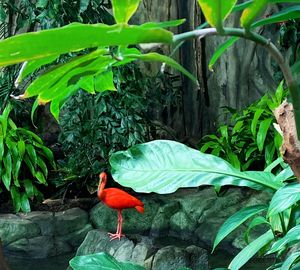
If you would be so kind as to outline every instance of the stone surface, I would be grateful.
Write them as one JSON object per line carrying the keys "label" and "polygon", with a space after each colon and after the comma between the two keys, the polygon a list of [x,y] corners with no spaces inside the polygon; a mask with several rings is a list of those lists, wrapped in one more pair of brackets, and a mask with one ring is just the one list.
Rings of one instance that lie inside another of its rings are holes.
{"label": "stone surface", "polygon": [[8,214],[9,215],[5,214],[6,215],[0,215],[0,237],[2,240],[4,246],[17,240],[24,238],[29,238],[34,237],[40,235],[40,229],[38,225],[31,221],[23,219],[16,215]]}
{"label": "stone surface", "polygon": [[0,238],[2,238],[5,253],[28,258],[44,258],[74,252],[82,242],[88,232],[93,229],[92,225],[89,222],[89,216],[87,212],[79,208],[74,208],[64,211],[55,213],[43,211],[34,211],[27,214],[11,215],[13,214],[0,215]]}
{"label": "stone surface", "polygon": [[24,238],[16,241],[10,244],[5,248],[10,254],[18,256],[33,258],[44,258],[51,257],[57,255],[53,239],[53,237],[45,236],[38,236],[40,237],[36,237],[28,239]]}
{"label": "stone surface", "polygon": [[50,236],[54,234],[54,214],[53,212],[41,211],[34,211],[27,214],[20,214],[20,217],[31,221],[39,226],[41,231],[41,234],[46,236]]}
{"label": "stone surface", "polygon": [[66,235],[75,231],[82,229],[89,221],[88,222],[89,217],[87,212],[79,208],[73,208],[65,211],[59,212],[55,213],[54,230],[55,235]]}
{"label": "stone surface", "polygon": [[[126,209],[122,211],[123,219],[123,232],[126,233],[144,234],[148,234],[151,228],[153,220],[157,212],[159,207],[159,203],[155,201],[151,200],[147,200],[147,203],[145,203],[145,213],[141,214],[134,209]],[[102,203],[99,203],[91,210],[90,215],[91,221],[94,227],[112,232],[116,232],[117,222],[117,213],[115,210],[111,209]]]}
{"label": "stone surface", "polygon": [[106,231],[94,230],[89,232],[83,243],[79,248],[76,255],[86,255],[101,252],[105,252],[113,256],[118,260],[123,262],[128,261],[144,266],[147,269],[166,270],[178,269],[181,267],[190,267],[193,269],[201,269],[205,270],[208,269],[208,255],[207,251],[196,246],[181,247],[171,246],[160,248],[151,240],[151,238],[134,235],[130,235],[127,237],[123,237],[119,242],[118,240],[110,241]]}

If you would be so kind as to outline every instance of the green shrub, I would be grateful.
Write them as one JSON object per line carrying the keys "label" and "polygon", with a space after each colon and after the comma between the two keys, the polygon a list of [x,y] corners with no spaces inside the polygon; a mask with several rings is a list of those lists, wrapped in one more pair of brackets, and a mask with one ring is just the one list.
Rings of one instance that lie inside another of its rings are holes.
{"label": "green shrub", "polygon": [[55,167],[52,151],[46,147],[45,147],[41,138],[32,132],[24,128],[17,127],[16,125],[9,116],[12,106],[8,104],[0,117],[0,173],[1,177],[0,186],[0,193],[7,191],[10,192],[16,212],[21,211],[26,212],[30,212],[30,204],[29,199],[36,197],[39,199],[43,197],[37,186],[40,185],[47,185],[46,179],[48,175],[47,161]]}
{"label": "green shrub", "polygon": [[284,91],[281,83],[275,94],[267,94],[241,111],[228,107],[224,107],[224,112],[230,116],[230,124],[220,126],[217,130],[217,134],[213,134],[207,135],[202,138],[200,149],[203,152],[212,154],[221,157],[229,162],[235,167],[242,170],[246,170],[250,168],[261,169],[269,165],[280,156],[279,148],[282,142],[282,137],[276,130],[272,124],[276,122],[272,111],[281,104],[288,94]]}
{"label": "green shrub", "polygon": [[173,102],[175,98],[168,89],[164,92],[158,90],[160,87],[165,88],[161,81],[165,80],[165,84],[169,83],[168,76],[150,78],[142,74],[139,68],[136,65],[132,64],[125,67],[114,69],[114,80],[117,91],[113,92],[109,91],[91,95],[83,91],[81,91],[64,105],[60,119],[61,132],[59,140],[66,158],[60,161],[60,179],[56,179],[55,184],[59,186],[70,183],[75,180],[78,189],[86,188],[91,191],[96,185],[95,179],[97,174],[108,167],[108,159],[111,154],[116,151],[126,149],[136,144],[148,141],[156,136],[156,126],[150,121],[151,117],[151,110],[157,107],[159,103],[168,103],[164,100],[168,98],[169,102]]}

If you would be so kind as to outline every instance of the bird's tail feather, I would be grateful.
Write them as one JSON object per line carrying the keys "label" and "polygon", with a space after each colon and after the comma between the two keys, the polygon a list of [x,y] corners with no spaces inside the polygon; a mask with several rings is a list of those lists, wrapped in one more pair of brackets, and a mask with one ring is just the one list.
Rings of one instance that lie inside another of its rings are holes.
{"label": "bird's tail feather", "polygon": [[144,213],[144,207],[140,206],[136,206],[135,208],[138,212],[143,213]]}

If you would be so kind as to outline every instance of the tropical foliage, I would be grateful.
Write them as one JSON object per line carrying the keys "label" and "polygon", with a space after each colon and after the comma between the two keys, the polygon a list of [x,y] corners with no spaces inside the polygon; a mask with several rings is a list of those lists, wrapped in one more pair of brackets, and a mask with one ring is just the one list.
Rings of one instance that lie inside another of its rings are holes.
{"label": "tropical foliage", "polygon": [[[228,1],[202,0],[198,1],[208,22],[212,27],[175,35],[164,28],[181,25],[183,20],[159,23],[148,22],[142,25],[128,25],[128,21],[139,5],[140,0],[127,0],[123,1],[113,0],[112,4],[116,24],[112,25],[101,24],[89,25],[74,23],[61,28],[41,31],[37,33],[20,34],[0,42],[0,65],[4,66],[26,62],[21,69],[18,82],[22,82],[30,74],[44,65],[51,65],[51,69],[47,70],[30,84],[23,95],[16,97],[22,99],[36,96],[36,104],[50,103],[51,111],[58,120],[60,110],[65,101],[81,89],[93,94],[109,90],[115,90],[112,69],[136,60],[163,62],[177,69],[196,82],[196,78],[171,58],[157,53],[144,54],[129,45],[143,43],[161,43],[178,45],[188,39],[217,34],[233,38],[217,50],[210,67],[227,48],[240,38],[245,38],[265,47],[273,56],[282,70],[294,108],[295,118],[298,132],[300,136],[300,101],[298,89],[289,68],[285,63],[282,54],[269,40],[256,32],[256,27],[300,17],[299,5],[292,5],[268,17],[256,20],[268,3],[298,2],[298,0],[283,1],[279,0],[261,1],[249,1],[237,6],[237,0]],[[286,186],[285,182],[293,174],[288,167],[276,176],[271,170],[242,172],[216,156],[201,153],[176,142],[164,141],[155,141],[150,143],[134,146],[129,150],[113,154],[110,161],[114,178],[124,185],[141,192],[170,193],[181,187],[208,185],[222,186],[226,185],[245,186],[260,190],[267,190],[278,195]],[[285,221],[282,212],[288,211],[292,204],[288,204],[278,210],[270,208],[265,221],[271,224],[269,230],[248,245],[231,263],[230,269],[238,269],[260,250],[275,239],[275,242],[269,252],[277,252],[291,239],[296,240],[297,226],[288,231],[290,223],[294,227],[293,215]],[[224,20],[235,10],[243,10],[240,22],[242,28],[224,28]],[[258,213],[265,210],[265,206],[257,206],[237,213],[238,217],[242,216],[236,225]],[[62,55],[75,52],[75,55],[64,63],[57,65],[54,61]],[[266,139],[258,139],[257,149],[261,152]],[[231,230],[223,228],[222,235],[217,238],[219,243]],[[281,239],[277,239],[277,225],[279,219],[280,227],[279,234],[286,235]],[[284,264],[291,267],[295,255]],[[269,119],[260,129],[265,129],[271,124]],[[94,265],[100,264],[92,259],[95,255],[89,260]],[[107,260],[105,256],[100,256],[100,260]],[[291,201],[296,202],[297,197]],[[257,134],[262,134],[258,129]],[[256,132],[255,128],[250,132]]]}
{"label": "tropical foliage", "polygon": [[38,185],[47,185],[48,168],[47,164],[51,164],[55,167],[52,151],[44,145],[40,137],[27,129],[18,127],[16,125],[9,116],[12,107],[8,105],[0,116],[0,173],[1,177],[0,188],[0,193],[5,192],[10,192],[14,207],[16,212],[21,211],[26,212],[30,212],[30,200],[36,197],[41,200],[42,195],[38,189]]}
{"label": "tropical foliage", "polygon": [[207,135],[202,138],[200,151],[212,154],[221,157],[226,160],[238,169],[245,170],[250,168],[263,169],[281,156],[279,149],[282,143],[282,137],[274,127],[275,119],[272,111],[281,104],[286,97],[287,93],[283,89],[283,84],[281,83],[275,94],[267,94],[241,111],[227,107],[224,108],[224,113],[230,117],[230,125],[221,125],[218,129],[216,134]]}
{"label": "tropical foliage", "polygon": [[114,80],[117,91],[98,93],[94,95],[90,95],[83,91],[79,91],[73,98],[66,102],[60,117],[60,123],[61,131],[59,137],[59,142],[66,157],[59,161],[61,178],[55,181],[56,185],[64,185],[75,182],[77,188],[82,190],[87,189],[93,191],[97,184],[94,180],[95,176],[109,167],[108,158],[112,153],[122,149],[126,149],[136,144],[151,140],[156,135],[158,127],[151,121],[150,122],[152,110],[156,108],[160,108],[161,103],[167,103],[161,99],[165,97],[159,90],[164,87],[169,96],[173,96],[170,80],[167,76],[161,76],[161,75],[149,77],[143,75],[138,67],[132,63],[126,66],[114,68]]}

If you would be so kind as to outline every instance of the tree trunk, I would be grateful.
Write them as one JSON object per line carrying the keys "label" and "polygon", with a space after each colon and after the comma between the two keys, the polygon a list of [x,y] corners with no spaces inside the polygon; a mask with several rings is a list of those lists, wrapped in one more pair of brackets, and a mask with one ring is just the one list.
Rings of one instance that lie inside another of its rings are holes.
{"label": "tree trunk", "polygon": [[[181,74],[181,101],[178,105],[175,111],[170,110],[170,114],[160,114],[157,119],[164,123],[168,123],[170,127],[174,129],[179,139],[187,138],[191,145],[198,141],[204,135],[215,130],[218,126],[226,120],[222,111],[222,107],[227,106],[240,109],[248,105],[255,100],[259,98],[268,91],[273,91],[276,87],[277,83],[274,79],[271,57],[264,49],[249,41],[240,40],[222,56],[214,66],[214,72],[209,71],[207,67],[210,59],[217,47],[228,38],[220,37],[209,37],[200,41],[195,39],[188,41],[180,48],[179,53],[175,54],[175,59],[198,78],[199,85],[196,85],[187,78]],[[143,0],[132,22],[140,24],[149,21],[161,21],[174,20],[180,18],[184,18],[188,21],[177,29],[171,29],[172,32],[182,32],[194,29],[203,21],[200,9],[196,0],[168,0],[164,1],[156,0]],[[264,29],[259,29],[259,31],[276,43],[278,36],[278,30],[275,26]],[[240,13],[235,13],[226,20],[226,26],[239,26]],[[164,53],[168,55],[170,51],[169,47],[164,47],[159,49]],[[266,13],[271,12],[268,9]]]}

